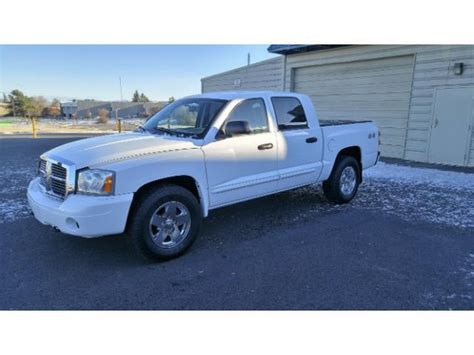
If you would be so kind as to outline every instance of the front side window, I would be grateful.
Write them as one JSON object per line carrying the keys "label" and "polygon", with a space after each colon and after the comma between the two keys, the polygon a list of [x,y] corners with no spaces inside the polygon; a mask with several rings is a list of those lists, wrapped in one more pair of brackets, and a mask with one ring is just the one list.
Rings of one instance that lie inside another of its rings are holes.
{"label": "front side window", "polygon": [[202,137],[217,115],[227,102],[226,100],[210,99],[202,98],[179,100],[165,107],[153,116],[149,118],[143,126],[144,129],[153,133],[160,132],[179,135],[185,135]]}
{"label": "front side window", "polygon": [[247,121],[250,129],[250,134],[254,134],[261,133],[270,131],[269,130],[266,109],[263,99],[258,98],[254,99],[248,99],[241,102],[235,107],[228,117],[226,121],[226,126],[229,122],[236,121]]}
{"label": "front side window", "polygon": [[303,107],[301,103],[297,98],[291,97],[272,97],[272,102],[275,112],[279,130],[297,129],[306,128],[308,127],[306,116]]}

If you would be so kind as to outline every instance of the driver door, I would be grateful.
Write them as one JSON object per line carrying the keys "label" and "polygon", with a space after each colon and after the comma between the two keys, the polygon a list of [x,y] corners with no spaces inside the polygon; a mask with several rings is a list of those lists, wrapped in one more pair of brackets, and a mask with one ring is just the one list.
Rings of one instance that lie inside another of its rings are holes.
{"label": "driver door", "polygon": [[230,136],[216,137],[216,139],[202,147],[205,158],[209,189],[210,207],[213,208],[231,203],[249,199],[274,192],[277,188],[278,176],[278,168],[276,138],[275,134],[270,128],[268,112],[263,98],[253,98],[244,100],[237,104],[228,116],[221,129],[225,132],[227,123],[234,121],[248,121],[249,132]]}

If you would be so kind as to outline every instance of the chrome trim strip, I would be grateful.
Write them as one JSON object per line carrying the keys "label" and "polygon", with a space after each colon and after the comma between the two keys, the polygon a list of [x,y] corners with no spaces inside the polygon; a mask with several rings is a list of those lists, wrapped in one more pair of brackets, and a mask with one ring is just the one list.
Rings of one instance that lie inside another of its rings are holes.
{"label": "chrome trim strip", "polygon": [[212,194],[216,194],[242,188],[252,187],[252,186],[261,184],[274,181],[279,180],[279,176],[277,175],[272,175],[272,176],[255,179],[238,183],[221,185],[215,188],[211,191]]}

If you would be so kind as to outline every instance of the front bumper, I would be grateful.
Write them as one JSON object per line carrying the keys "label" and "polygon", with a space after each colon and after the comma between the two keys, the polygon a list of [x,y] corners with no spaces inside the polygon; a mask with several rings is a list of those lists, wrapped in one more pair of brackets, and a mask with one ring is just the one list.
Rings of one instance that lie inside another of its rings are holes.
{"label": "front bumper", "polygon": [[102,196],[70,195],[64,200],[57,199],[47,195],[44,188],[40,183],[40,179],[37,178],[30,182],[27,193],[29,205],[33,211],[35,218],[43,224],[52,226],[67,234],[89,238],[122,233],[125,229],[129,211],[134,194],[127,194],[112,196]]}

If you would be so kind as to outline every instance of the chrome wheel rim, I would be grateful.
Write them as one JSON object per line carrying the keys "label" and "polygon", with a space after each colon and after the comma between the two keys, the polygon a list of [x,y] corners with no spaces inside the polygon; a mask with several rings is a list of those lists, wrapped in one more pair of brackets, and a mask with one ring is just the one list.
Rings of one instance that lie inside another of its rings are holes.
{"label": "chrome wheel rim", "polygon": [[357,181],[355,169],[351,166],[346,166],[343,170],[341,174],[340,181],[340,190],[343,195],[347,196],[352,194],[356,185],[356,179]]}
{"label": "chrome wheel rim", "polygon": [[171,248],[176,246],[184,241],[189,233],[191,224],[191,216],[188,208],[183,204],[177,201],[170,201],[163,204],[156,209],[152,215],[149,224],[149,230],[151,238],[154,244],[162,248]]}

